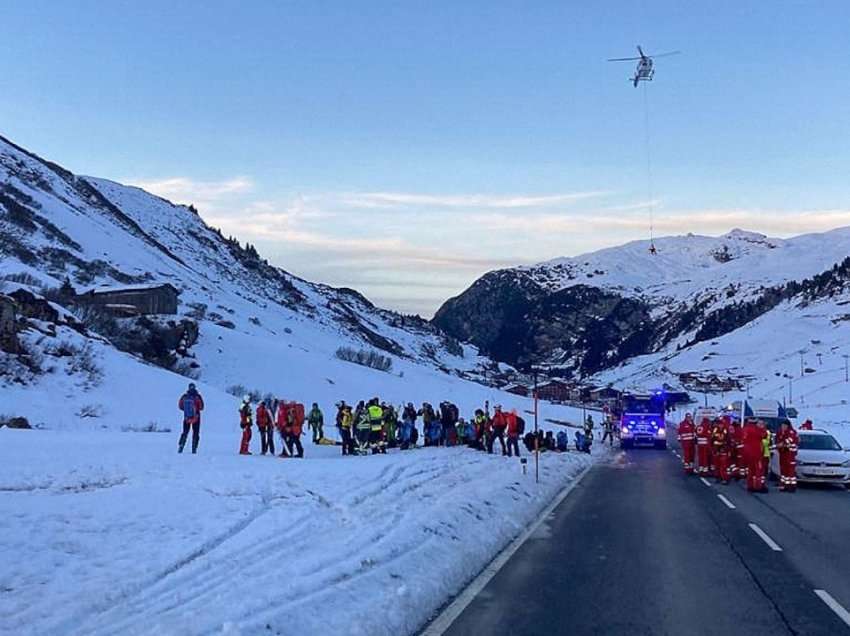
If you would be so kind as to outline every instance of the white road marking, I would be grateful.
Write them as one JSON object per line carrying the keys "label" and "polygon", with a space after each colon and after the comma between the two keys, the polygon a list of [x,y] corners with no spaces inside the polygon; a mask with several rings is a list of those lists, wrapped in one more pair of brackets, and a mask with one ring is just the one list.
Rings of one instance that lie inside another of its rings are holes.
{"label": "white road marking", "polygon": [[705,478],[704,477],[700,477],[700,479],[706,486],[711,487],[712,484]]}
{"label": "white road marking", "polygon": [[850,626],[850,613],[827,592],[825,590],[815,589],[814,593],[834,612],[846,625]]}
{"label": "white road marking", "polygon": [[557,495],[550,505],[546,507],[534,522],[519,536],[504,549],[429,625],[420,636],[442,636],[490,581],[510,559],[515,553],[564,500],[593,466],[587,467],[568,485]]}
{"label": "white road marking", "polygon": [[748,523],[749,527],[774,551],[781,552],[782,548],[768,535],[756,524],[752,523]]}
{"label": "white road marking", "polygon": [[729,499],[722,494],[717,494],[718,498],[730,509],[734,510],[736,507]]}

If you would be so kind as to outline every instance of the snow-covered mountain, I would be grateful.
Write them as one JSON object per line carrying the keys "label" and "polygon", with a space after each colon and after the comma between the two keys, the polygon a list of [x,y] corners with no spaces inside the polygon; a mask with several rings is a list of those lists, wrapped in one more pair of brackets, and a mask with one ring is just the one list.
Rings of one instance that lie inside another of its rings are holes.
{"label": "snow-covered mountain", "polygon": [[[498,375],[500,367],[419,317],[402,315],[375,307],[359,293],[305,281],[267,263],[251,246],[243,246],[206,225],[194,208],[174,204],[139,189],[96,178],[79,176],[0,137],[0,293],[29,293],[37,305],[46,294],[52,303],[48,316],[35,316],[33,306],[21,340],[36,356],[31,366],[55,370],[33,383],[7,365],[7,380],[20,391],[30,391],[26,400],[36,412],[46,393],[34,391],[33,384],[62,392],[81,403],[54,416],[75,421],[69,413],[89,411],[90,401],[107,413],[111,408],[99,390],[96,397],[79,388],[77,374],[67,367],[72,356],[54,355],[69,349],[56,343],[67,342],[73,351],[84,348],[95,352],[110,392],[126,393],[134,380],[178,392],[186,380],[139,362],[141,357],[190,376],[219,391],[237,386],[305,399],[327,395],[327,399],[366,397],[380,391],[390,399],[438,399],[408,393],[410,386],[441,387],[442,399],[463,390],[456,379]],[[162,329],[151,327],[151,321],[122,320],[125,329],[133,329],[133,337],[120,339],[143,344],[120,347],[136,357],[115,351],[116,338],[99,338],[94,330],[75,325],[80,309],[65,303],[56,289],[67,279],[78,294],[85,290],[168,283],[180,290],[178,315],[155,321]],[[378,353],[393,360],[390,374],[337,359],[338,347]],[[186,322],[194,325],[188,356],[146,351],[155,337],[184,339]],[[173,419],[172,394],[167,399],[169,414],[148,412],[158,407],[140,393],[138,406],[149,420]]]}
{"label": "snow-covered mountain", "polygon": [[814,341],[821,343],[820,359],[842,355],[850,342],[847,305],[850,301],[850,227],[780,240],[736,229],[720,237],[689,235],[656,239],[657,255],[650,254],[648,241],[640,241],[572,258],[561,258],[533,266],[495,271],[483,276],[461,295],[444,303],[433,321],[455,337],[473,343],[498,360],[515,364],[544,363],[563,373],[623,385],[677,381],[693,387],[717,374],[717,385],[749,382],[789,372],[773,361],[786,356],[796,361],[796,374],[800,374],[800,350],[812,350],[803,354],[804,368],[818,366]]}

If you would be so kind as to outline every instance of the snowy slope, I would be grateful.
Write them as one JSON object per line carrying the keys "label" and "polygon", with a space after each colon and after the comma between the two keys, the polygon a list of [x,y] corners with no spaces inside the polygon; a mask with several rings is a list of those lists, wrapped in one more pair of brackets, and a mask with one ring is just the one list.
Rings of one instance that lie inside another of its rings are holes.
{"label": "snowy slope", "polygon": [[[181,290],[179,315],[197,321],[201,332],[187,359],[198,364],[196,382],[206,402],[199,456],[175,453],[181,417],[176,404],[189,379],[117,349],[111,341],[81,327],[69,316],[79,308],[50,305],[58,319],[28,317],[19,336],[24,354],[0,353],[0,417],[25,416],[39,431],[0,430],[0,633],[16,634],[414,633],[592,460],[576,453],[543,456],[539,486],[514,460],[463,449],[392,450],[385,456],[341,458],[338,447],[307,445],[304,460],[237,455],[240,433],[233,385],[307,403],[318,402],[326,414],[326,435],[334,439],[333,404],[377,397],[393,403],[453,400],[466,418],[486,401],[525,412],[532,402],[472,381],[500,369],[471,346],[458,344],[428,322],[375,308],[357,293],[307,282],[266,264],[256,254],[208,228],[193,210],[112,182],[77,176],[0,138],[0,294],[26,290],[39,297],[68,277],[77,290],[168,282]],[[339,360],[333,355],[340,345],[380,351],[394,360],[390,374]],[[566,407],[545,407],[541,418],[577,422],[582,414]]]}

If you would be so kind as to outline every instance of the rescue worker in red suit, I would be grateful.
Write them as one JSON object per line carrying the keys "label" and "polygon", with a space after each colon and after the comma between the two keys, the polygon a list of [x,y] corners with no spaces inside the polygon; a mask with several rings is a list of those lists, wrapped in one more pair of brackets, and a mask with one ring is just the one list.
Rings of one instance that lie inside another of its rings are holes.
{"label": "rescue worker in red suit", "polygon": [[696,426],[695,433],[698,469],[696,470],[700,476],[707,476],[709,472],[710,444],[711,440],[711,425],[708,418],[703,418],[700,423]]}
{"label": "rescue worker in red suit", "polygon": [[192,453],[196,454],[198,449],[201,418],[201,413],[204,408],[204,402],[202,396],[197,391],[194,383],[190,383],[187,392],[183,394],[179,400],[178,407],[183,414],[183,429],[179,441],[178,448],[178,452],[182,454],[188,435],[190,428],[193,434],[192,441]]}
{"label": "rescue worker in red suit", "polygon": [[811,419],[807,419],[801,426],[801,430],[813,430],[813,424]]}
{"label": "rescue worker in red suit", "polygon": [[246,455],[251,455],[249,448],[250,442],[252,436],[253,416],[250,401],[250,396],[246,395],[239,410],[240,418],[240,426],[242,430],[242,435],[239,454]]}
{"label": "rescue worker in red suit", "polygon": [[769,434],[765,428],[760,426],[753,420],[747,420],[743,427],[742,435],[744,448],[744,456],[747,466],[747,491],[752,492],[766,492],[763,464],[763,441]]}
{"label": "rescue worker in red suit", "polygon": [[692,413],[687,413],[684,420],[678,425],[678,440],[682,449],[682,457],[684,472],[687,474],[693,474],[694,470],[695,448],[696,444],[695,437],[695,428]]}
{"label": "rescue worker in red suit", "polygon": [[519,419],[516,413],[513,409],[511,412],[506,414],[505,417],[507,424],[506,428],[507,434],[507,455],[512,457],[512,451],[518,458],[520,454],[518,442],[520,434],[520,430]]}
{"label": "rescue worker in red suit", "polygon": [[730,477],[736,480],[746,477],[747,472],[746,468],[746,464],[743,458],[743,440],[741,423],[737,420],[731,418],[731,425],[729,429],[730,444],[729,467],[729,471]]}
{"label": "rescue worker in red suit", "polygon": [[796,459],[799,443],[799,436],[792,426],[790,421],[786,420],[781,423],[780,429],[777,435],[776,444],[779,456],[780,478],[780,490],[787,492],[795,492],[797,483],[796,472]]}
{"label": "rescue worker in red suit", "polygon": [[272,415],[266,405],[265,401],[261,401],[256,410],[256,421],[259,431],[261,439],[261,454],[264,455],[269,452],[273,455],[275,454],[274,441],[274,431]]}
{"label": "rescue worker in red suit", "polygon": [[721,481],[725,484],[729,484],[729,471],[728,473],[730,437],[727,418],[725,416],[716,420],[712,428],[712,456],[714,460],[717,482]]}

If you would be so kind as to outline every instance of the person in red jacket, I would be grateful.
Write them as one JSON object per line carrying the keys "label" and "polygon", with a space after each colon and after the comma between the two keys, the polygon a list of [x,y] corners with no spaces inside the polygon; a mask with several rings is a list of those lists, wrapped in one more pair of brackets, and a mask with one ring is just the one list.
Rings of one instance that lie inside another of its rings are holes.
{"label": "person in red jacket", "polygon": [[780,490],[787,492],[794,492],[797,486],[796,469],[796,459],[799,443],[799,436],[788,419],[782,422],[776,439],[776,443],[779,455],[780,475]]}
{"label": "person in red jacket", "polygon": [[694,470],[695,448],[695,428],[692,413],[687,413],[684,420],[678,425],[678,440],[682,449],[682,457],[684,472],[687,474],[693,474]]}
{"label": "person in red jacket", "polygon": [[192,441],[192,453],[196,454],[198,449],[201,418],[201,413],[204,408],[204,402],[202,396],[197,391],[194,383],[189,383],[187,392],[183,394],[179,400],[178,405],[179,410],[183,413],[183,430],[179,440],[178,449],[178,453],[182,453],[187,439],[188,433],[191,428],[193,434]]}
{"label": "person in red jacket", "polygon": [[507,456],[507,450],[505,442],[505,433],[507,426],[506,414],[502,412],[500,404],[494,407],[495,412],[490,424],[490,433],[488,441],[488,453],[492,454],[495,440],[498,439],[502,448],[502,454]]}
{"label": "person in red jacket", "polygon": [[505,415],[507,436],[507,455],[512,457],[512,450],[518,458],[520,454],[518,442],[521,433],[520,430],[519,418],[515,410],[512,410],[511,412]]}
{"label": "person in red jacket", "polygon": [[766,429],[758,424],[753,420],[747,420],[743,427],[742,434],[745,458],[747,466],[747,491],[752,492],[766,492],[763,464],[763,441],[769,434]]}
{"label": "person in red jacket", "polygon": [[287,451],[287,435],[288,413],[294,406],[282,400],[279,400],[276,412],[276,425],[282,441],[280,457],[282,458],[289,457],[289,453]]}
{"label": "person in red jacket", "polygon": [[729,429],[730,452],[729,459],[729,475],[736,480],[746,477],[747,472],[746,468],[746,464],[743,459],[743,445],[742,428],[739,421],[731,418],[731,425]]}
{"label": "person in red jacket", "polygon": [[304,450],[300,438],[303,432],[303,428],[304,420],[296,411],[295,405],[291,405],[288,410],[285,428],[286,443],[290,456],[294,457],[297,450],[297,457],[303,458],[304,454]]}
{"label": "person in red jacket", "polygon": [[711,424],[709,419],[704,417],[695,429],[696,446],[698,467],[697,471],[700,476],[707,476],[709,472],[710,444],[711,442]]}
{"label": "person in red jacket", "polygon": [[252,435],[253,418],[251,404],[251,397],[246,395],[243,400],[239,410],[240,418],[240,426],[242,430],[242,435],[239,454],[248,455],[252,454],[249,449],[250,442]]}
{"label": "person in red jacket", "polygon": [[813,423],[811,419],[806,419],[802,425],[800,426],[801,430],[813,430]]}
{"label": "person in red jacket", "polygon": [[712,428],[712,456],[714,460],[717,482],[723,481],[724,485],[729,483],[729,478],[728,465],[730,440],[729,436],[728,421],[725,416],[716,420]]}
{"label": "person in red jacket", "polygon": [[273,455],[275,454],[274,441],[274,431],[272,415],[266,405],[265,401],[261,401],[256,410],[256,421],[260,435],[261,441],[261,454],[264,455],[269,452]]}

